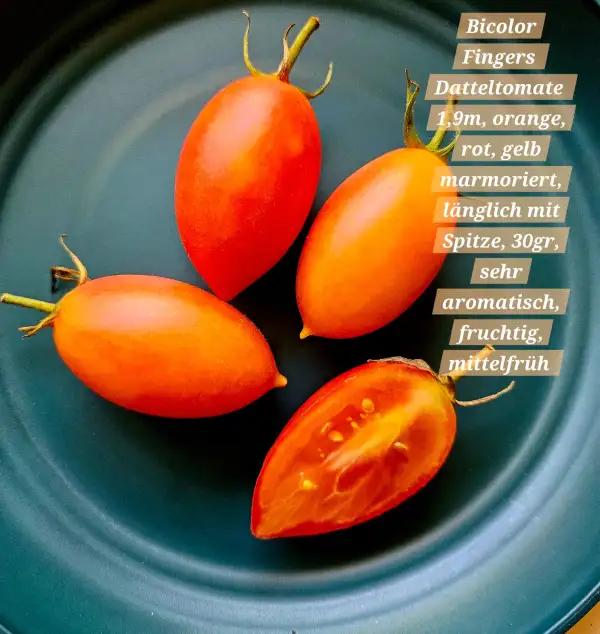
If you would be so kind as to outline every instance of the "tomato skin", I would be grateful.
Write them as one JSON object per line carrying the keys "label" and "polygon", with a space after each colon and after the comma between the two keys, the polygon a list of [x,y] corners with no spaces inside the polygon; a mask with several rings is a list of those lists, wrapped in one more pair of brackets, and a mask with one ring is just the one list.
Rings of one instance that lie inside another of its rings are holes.
{"label": "tomato skin", "polygon": [[272,268],[292,245],[307,218],[316,194],[321,166],[321,140],[316,116],[308,100],[297,88],[274,77],[250,76],[231,83],[214,96],[201,111],[185,139],[177,168],[175,188],[175,212],[181,240],[192,263],[216,295],[229,301]]}
{"label": "tomato skin", "polygon": [[365,165],[343,182],[334,192],[318,214],[310,230],[300,258],[296,283],[297,302],[307,334],[339,339],[356,337],[378,330],[398,317],[426,290],[442,266],[446,254],[433,254],[437,225],[433,222],[435,207],[440,196],[458,197],[455,192],[441,194],[431,191],[434,173],[437,168],[451,172],[444,162],[427,150],[404,148],[387,153]]}
{"label": "tomato skin", "polygon": [[[456,434],[456,416],[452,402],[438,380],[427,371],[403,364],[382,361],[368,363],[342,374],[325,385],[300,407],[283,430],[266,457],[255,487],[252,506],[251,529],[255,536],[262,539],[303,536],[327,533],[363,523],[393,508],[425,486],[438,472],[451,450]],[[372,408],[365,410],[362,403],[370,403]]]}
{"label": "tomato skin", "polygon": [[211,294],[185,283],[159,277],[139,275],[117,275],[88,281],[63,297],[53,324],[55,342],[59,355],[74,374],[93,391],[108,400],[127,409],[150,415],[171,418],[198,418],[221,415],[244,407],[274,387],[283,385],[285,380],[278,372],[269,346],[254,324],[235,309]]}

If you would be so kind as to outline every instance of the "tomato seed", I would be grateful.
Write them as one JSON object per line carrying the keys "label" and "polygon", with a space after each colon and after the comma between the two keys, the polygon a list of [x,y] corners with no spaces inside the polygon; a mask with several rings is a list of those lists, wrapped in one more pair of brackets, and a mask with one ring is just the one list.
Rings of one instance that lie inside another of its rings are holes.
{"label": "tomato seed", "polygon": [[317,486],[313,481],[307,479],[303,479],[302,484],[303,491],[304,490],[314,490],[318,488],[318,484]]}
{"label": "tomato seed", "polygon": [[362,401],[361,406],[364,412],[369,413],[370,413],[374,412],[375,408],[375,406],[372,400],[365,397]]}
{"label": "tomato seed", "polygon": [[323,435],[327,433],[331,427],[332,426],[331,422],[326,422],[321,429],[320,433]]}
{"label": "tomato seed", "polygon": [[331,431],[328,436],[331,441],[334,442],[342,442],[344,439],[343,435],[338,431]]}

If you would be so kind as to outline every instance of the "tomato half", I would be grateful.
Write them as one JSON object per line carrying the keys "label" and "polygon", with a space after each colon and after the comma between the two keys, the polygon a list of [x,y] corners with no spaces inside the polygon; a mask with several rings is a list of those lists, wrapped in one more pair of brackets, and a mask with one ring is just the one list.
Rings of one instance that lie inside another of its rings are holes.
{"label": "tomato half", "polygon": [[360,366],[341,375],[316,392],[296,413],[286,426],[267,456],[255,487],[252,509],[251,530],[255,536],[262,539],[310,535],[334,531],[362,523],[394,507],[426,485],[441,468],[452,447],[456,432],[456,417],[452,401],[446,389],[431,372],[403,363],[380,361]]}

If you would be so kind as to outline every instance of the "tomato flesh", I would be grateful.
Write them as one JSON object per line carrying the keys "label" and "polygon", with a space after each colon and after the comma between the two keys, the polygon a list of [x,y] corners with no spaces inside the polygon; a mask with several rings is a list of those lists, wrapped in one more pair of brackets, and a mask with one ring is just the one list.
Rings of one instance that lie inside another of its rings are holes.
{"label": "tomato flesh", "polygon": [[443,464],[452,446],[456,431],[456,419],[453,406],[444,389],[430,373],[404,364],[376,361],[354,369],[329,382],[301,407],[284,429],[266,459],[255,489],[252,512],[252,533],[259,538],[289,537],[330,532],[364,522],[394,507],[428,483]]}

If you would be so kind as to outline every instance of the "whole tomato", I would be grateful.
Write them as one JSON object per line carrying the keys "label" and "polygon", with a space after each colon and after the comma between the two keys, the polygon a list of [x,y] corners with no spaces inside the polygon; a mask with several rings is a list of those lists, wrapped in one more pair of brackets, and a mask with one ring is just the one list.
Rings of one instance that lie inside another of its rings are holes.
{"label": "whole tomato", "polygon": [[313,32],[319,28],[319,19],[311,16],[290,47],[286,39],[293,25],[287,28],[283,38],[284,56],[275,74],[263,74],[252,65],[248,53],[249,16],[244,42],[244,60],[251,75],[230,83],[215,95],[199,113],[184,142],[177,167],[175,187],[175,214],[182,243],[193,265],[216,295],[229,301],[272,268],[284,255],[300,232],[315,198],[321,167],[321,142],[318,122],[309,101],[323,92],[331,79],[332,65],[324,84],[316,92],[310,93],[289,84],[289,76],[296,59]]}
{"label": "whole tomato", "polygon": [[[296,292],[298,306],[303,322],[302,338],[312,335],[337,339],[357,337],[374,331],[388,324],[408,308],[427,288],[441,268],[445,255],[433,253],[437,227],[434,221],[434,212],[440,196],[455,197],[457,192],[448,191],[442,194],[431,191],[436,170],[452,174],[445,160],[456,142],[457,135],[447,147],[439,149],[446,128],[441,129],[426,147],[418,137],[413,126],[413,109],[419,86],[411,81],[407,72],[407,101],[405,123],[405,148],[394,150],[371,161],[345,180],[332,194],[318,214],[310,230],[302,251],[297,274]],[[451,99],[448,106],[450,111],[455,101]]]}
{"label": "whole tomato", "polygon": [[[474,401],[462,402],[455,399],[455,381],[465,372],[456,370],[439,376],[423,361],[395,357],[365,364],[342,374],[325,385],[300,407],[283,430],[266,457],[255,487],[252,506],[251,529],[256,538],[267,539],[322,534],[361,524],[395,507],[424,487],[439,471],[449,454],[456,436],[456,415],[453,404],[474,405],[490,401],[512,389],[514,382],[499,393]],[[489,345],[476,356],[481,360],[494,349]]]}
{"label": "whole tomato", "polygon": [[102,397],[122,407],[149,415],[171,418],[199,418],[216,416],[240,409],[257,399],[273,388],[285,386],[287,381],[278,371],[271,351],[265,339],[252,322],[231,306],[207,292],[183,282],[154,276],[136,275],[118,275],[89,280],[86,269],[78,258],[62,242],[77,268],[53,267],[53,279],[75,280],[78,285],[55,304],[4,294],[0,297],[0,301],[36,309],[49,314],[35,326],[21,328],[27,338],[45,327],[52,327],[57,351],[70,370],[88,387]]}

